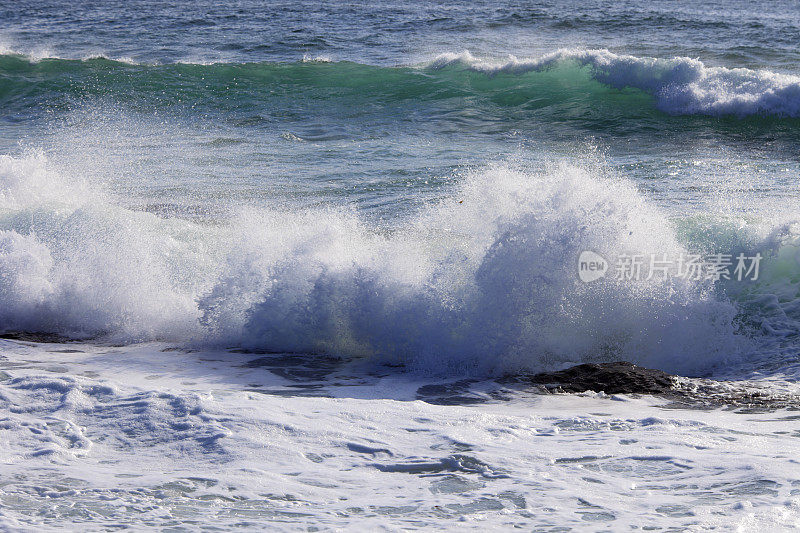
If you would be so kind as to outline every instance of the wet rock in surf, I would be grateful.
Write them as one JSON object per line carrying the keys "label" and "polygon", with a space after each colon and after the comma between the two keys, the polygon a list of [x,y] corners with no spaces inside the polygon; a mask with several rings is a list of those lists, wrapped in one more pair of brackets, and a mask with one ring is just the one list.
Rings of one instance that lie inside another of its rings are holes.
{"label": "wet rock in surf", "polygon": [[629,362],[615,362],[595,364],[581,364],[562,371],[536,374],[512,380],[537,385],[543,392],[560,393],[603,392],[607,394],[648,394],[668,398],[672,402],[663,407],[706,409],[726,408],[745,409],[741,412],[756,412],[783,409],[795,410],[800,408],[800,397],[789,392],[771,389],[767,386],[743,382],[719,381],[711,379],[689,378],[672,375],[662,371],[637,366]]}
{"label": "wet rock in surf", "polygon": [[75,339],[52,333],[38,332],[14,331],[8,331],[0,334],[0,339],[34,343],[65,343],[74,342]]}
{"label": "wet rock in surf", "polygon": [[543,386],[551,391],[573,393],[589,391],[602,392],[609,394],[663,394],[672,393],[677,383],[677,377],[662,371],[640,367],[628,362],[612,362],[614,363],[581,364],[562,371],[542,373],[526,377],[526,381]]}

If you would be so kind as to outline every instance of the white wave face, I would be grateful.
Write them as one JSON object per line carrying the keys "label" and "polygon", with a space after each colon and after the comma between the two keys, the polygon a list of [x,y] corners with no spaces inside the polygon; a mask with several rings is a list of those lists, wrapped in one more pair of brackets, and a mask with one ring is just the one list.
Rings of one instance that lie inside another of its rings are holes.
{"label": "white wave face", "polygon": [[507,73],[519,74],[571,65],[591,68],[592,77],[598,82],[620,89],[629,87],[643,90],[653,95],[659,109],[667,113],[679,115],[697,114],[718,116],[731,115],[741,117],[755,115],[795,118],[800,117],[800,77],[761,70],[738,68],[708,67],[700,60],[682,57],[662,59],[615,54],[607,50],[563,49],[543,57],[531,59],[519,59],[512,56],[506,62],[487,61],[476,58],[469,52],[442,54],[430,63],[431,68],[441,68],[451,65],[460,65],[490,74]]}
{"label": "white wave face", "polygon": [[733,329],[734,306],[714,299],[708,286],[677,281],[621,282],[607,279],[587,285],[577,280],[576,259],[583,249],[611,256],[623,253],[682,252],[666,219],[631,187],[566,164],[554,164],[530,173],[499,166],[468,175],[451,199],[429,207],[409,225],[389,235],[378,233],[350,212],[332,209],[297,212],[264,209],[241,212],[220,229],[117,207],[113,197],[67,179],[50,168],[44,156],[0,157],[0,293],[5,303],[0,315],[0,328],[82,335],[107,335],[120,340],[166,339],[232,343],[268,350],[380,356],[425,372],[483,374],[550,368],[581,361],[625,359],[671,371],[697,373],[737,357],[741,348]]}
{"label": "white wave face", "polygon": [[5,304],[0,312],[0,330],[18,329],[79,335],[107,334],[119,339],[172,338],[195,330],[197,311],[194,301],[195,283],[203,279],[202,260],[195,250],[197,229],[181,221],[159,219],[153,215],[128,210],[115,206],[111,197],[79,180],[74,180],[53,170],[44,156],[35,154],[24,158],[0,157],[0,292]]}
{"label": "white wave face", "polygon": [[[319,213],[294,219],[290,227],[282,226],[279,249],[272,234],[253,240],[257,233],[247,231],[247,242],[237,245],[217,286],[199,302],[207,323],[252,348],[358,355],[383,355],[427,372],[485,374],[553,367],[580,361],[624,359],[674,371],[694,373],[738,356],[739,347],[733,328],[734,306],[714,299],[705,285],[658,281],[629,283],[608,280],[584,285],[576,276],[576,261],[581,250],[593,250],[602,254],[639,253],[648,250],[682,251],[671,232],[669,223],[631,188],[566,165],[555,165],[533,175],[501,167],[473,174],[464,181],[457,195],[421,214],[414,225],[389,237],[376,236],[354,219],[337,213]],[[276,227],[275,215],[255,214],[249,227]],[[250,293],[245,303],[231,296]],[[246,317],[243,323],[228,318]]]}

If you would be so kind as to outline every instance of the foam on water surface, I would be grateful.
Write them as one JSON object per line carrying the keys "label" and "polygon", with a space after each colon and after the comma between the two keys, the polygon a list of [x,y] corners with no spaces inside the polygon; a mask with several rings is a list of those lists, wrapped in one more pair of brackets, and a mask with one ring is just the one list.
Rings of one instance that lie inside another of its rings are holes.
{"label": "foam on water surface", "polygon": [[796,436],[785,428],[797,416],[784,410],[761,413],[669,409],[664,400],[591,394],[538,396],[489,382],[473,383],[470,394],[484,397],[483,402],[440,404],[417,401],[417,389],[436,383],[393,372],[365,372],[345,365],[314,377],[299,372],[324,367],[298,358],[256,356],[225,351],[186,353],[160,343],[117,348],[87,344],[33,344],[1,340],[0,401],[4,444],[0,456],[2,516],[4,528],[48,530],[66,522],[91,529],[114,525],[137,527],[191,527],[212,522],[218,527],[332,528],[357,523],[373,528],[458,526],[467,529],[523,527],[671,527],[697,529],[737,526],[744,530],[796,527],[800,521],[796,469]]}

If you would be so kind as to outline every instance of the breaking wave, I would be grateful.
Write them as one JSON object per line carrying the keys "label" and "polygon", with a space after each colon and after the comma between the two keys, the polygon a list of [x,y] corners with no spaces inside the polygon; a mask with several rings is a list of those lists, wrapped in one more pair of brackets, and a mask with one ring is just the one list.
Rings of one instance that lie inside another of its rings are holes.
{"label": "breaking wave", "polygon": [[604,50],[560,50],[549,55],[535,59],[519,59],[512,57],[506,62],[486,61],[475,58],[468,52],[441,55],[431,63],[433,68],[444,68],[455,65],[486,73],[490,75],[507,74],[520,75],[554,69],[567,69],[572,65],[589,69],[594,80],[617,89],[633,88],[642,90],[654,96],[658,109],[670,114],[683,115],[701,114],[718,116],[733,115],[741,117],[755,115],[800,118],[800,77],[763,70],[758,71],[742,68],[707,67],[701,60],[680,57],[671,59],[642,58],[629,55],[620,55]]}
{"label": "breaking wave", "polygon": [[[446,200],[433,204],[389,233],[372,227],[350,211],[334,208],[293,211],[279,208],[238,210],[224,225],[208,225],[126,209],[109,193],[56,171],[40,152],[21,157],[0,157],[0,329],[102,337],[124,342],[158,339],[280,351],[378,357],[424,372],[482,375],[563,367],[567,363],[624,359],[673,372],[695,375],[743,358],[749,344],[736,323],[740,306],[712,284],[678,279],[624,282],[609,277],[587,285],[578,280],[575,261],[583,249],[607,255],[657,252],[676,254],[685,251],[672,223],[628,184],[573,165],[555,162],[531,170],[498,165],[468,174]],[[784,267],[772,266],[772,284]]]}

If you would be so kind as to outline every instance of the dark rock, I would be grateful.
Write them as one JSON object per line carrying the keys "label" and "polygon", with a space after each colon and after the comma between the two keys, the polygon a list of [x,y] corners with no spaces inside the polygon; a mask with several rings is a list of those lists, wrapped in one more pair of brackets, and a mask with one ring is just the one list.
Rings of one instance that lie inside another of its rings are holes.
{"label": "dark rock", "polygon": [[546,388],[564,392],[583,392],[587,391],[602,392],[609,394],[628,394],[632,393],[647,394],[665,394],[673,392],[676,384],[676,376],[660,371],[637,366],[629,362],[612,362],[614,363],[581,364],[562,371],[536,374],[525,378],[528,382],[545,386]]}
{"label": "dark rock", "polygon": [[0,339],[5,339],[17,341],[37,343],[64,343],[75,342],[75,339],[52,333],[16,331],[9,331],[4,333],[0,334]]}
{"label": "dark rock", "polygon": [[637,366],[629,362],[612,362],[614,363],[581,364],[562,371],[527,375],[506,376],[498,381],[503,384],[517,386],[521,384],[527,388],[532,384],[542,393],[577,393],[589,391],[611,394],[644,394],[660,396],[672,402],[661,407],[680,409],[715,409],[720,408],[735,409],[739,412],[763,412],[784,409],[795,410],[800,409],[800,396],[783,391],[773,389],[767,385],[745,381],[718,381],[711,379],[690,378],[671,375],[662,371]]}

